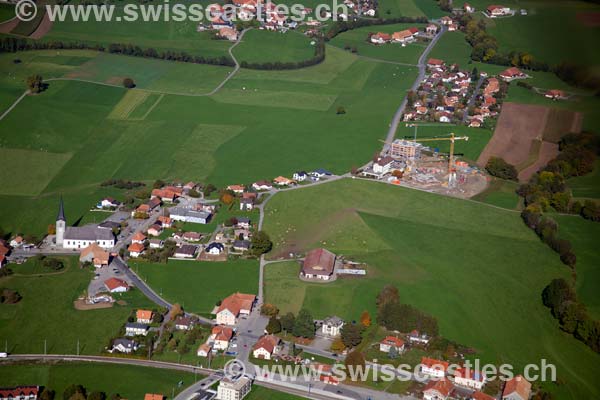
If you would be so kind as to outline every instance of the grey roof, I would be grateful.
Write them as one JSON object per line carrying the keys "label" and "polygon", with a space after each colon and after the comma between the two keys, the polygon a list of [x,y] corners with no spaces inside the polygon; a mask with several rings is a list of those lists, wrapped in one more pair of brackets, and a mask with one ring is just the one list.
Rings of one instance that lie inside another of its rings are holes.
{"label": "grey roof", "polygon": [[210,217],[211,213],[204,211],[197,211],[190,209],[182,207],[175,207],[168,210],[170,211],[170,215],[171,217],[176,216],[188,217],[206,219]]}
{"label": "grey roof", "polygon": [[107,229],[100,228],[95,225],[87,225],[82,227],[67,227],[64,236],[64,240],[88,240],[92,241],[101,240],[114,240],[114,236],[111,230]]}
{"label": "grey roof", "polygon": [[324,324],[334,326],[341,326],[344,322],[342,319],[336,316],[330,316],[326,318],[325,318],[323,322]]}
{"label": "grey roof", "polygon": [[177,249],[176,252],[177,254],[181,254],[192,255],[192,256],[196,253],[197,247],[193,245],[184,245]]}
{"label": "grey roof", "polygon": [[118,338],[113,341],[113,346],[116,346],[121,345],[126,348],[133,348],[136,344],[137,343],[133,340],[122,338]]}
{"label": "grey roof", "polygon": [[141,323],[133,322],[129,323],[128,322],[125,326],[127,330],[127,328],[138,329],[143,329],[147,330],[149,329],[149,325]]}
{"label": "grey roof", "polygon": [[238,217],[237,219],[238,223],[242,222],[243,223],[250,223],[250,218],[246,217]]}
{"label": "grey roof", "polygon": [[240,248],[249,249],[250,247],[250,242],[246,240],[235,240],[233,246],[236,248]]}
{"label": "grey roof", "polygon": [[97,226],[100,228],[109,229],[120,228],[121,226],[121,224],[117,222],[113,221],[104,221]]}
{"label": "grey roof", "polygon": [[64,212],[64,208],[63,199],[61,195],[59,203],[59,211],[57,217],[57,221],[61,220],[62,221],[66,221],[66,218]]}

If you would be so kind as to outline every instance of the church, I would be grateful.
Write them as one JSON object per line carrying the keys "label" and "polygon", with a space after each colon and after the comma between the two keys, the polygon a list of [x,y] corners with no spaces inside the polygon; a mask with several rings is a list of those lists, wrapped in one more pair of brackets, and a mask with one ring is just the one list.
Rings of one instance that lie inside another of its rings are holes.
{"label": "church", "polygon": [[68,249],[82,249],[94,243],[103,248],[110,249],[114,247],[115,243],[115,238],[111,229],[101,228],[96,225],[88,225],[80,227],[67,227],[63,201],[61,196],[59,206],[59,210],[56,222],[56,245]]}

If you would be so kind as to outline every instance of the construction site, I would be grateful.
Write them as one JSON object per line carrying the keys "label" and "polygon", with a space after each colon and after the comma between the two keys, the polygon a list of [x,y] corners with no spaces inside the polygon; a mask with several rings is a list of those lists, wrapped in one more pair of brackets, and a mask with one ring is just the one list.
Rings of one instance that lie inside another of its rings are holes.
{"label": "construction site", "polygon": [[[467,136],[456,136],[452,133],[446,137],[424,138],[416,140],[396,139],[390,143],[385,141],[384,152],[381,158],[364,170],[363,175],[387,181],[392,184],[400,185],[431,192],[463,198],[469,198],[481,192],[487,187],[489,177],[476,166],[460,160],[460,156],[454,153],[454,141],[468,140]],[[441,141],[450,141],[450,149],[449,153],[441,153],[436,150],[434,144]],[[427,145],[431,142],[431,146]]]}

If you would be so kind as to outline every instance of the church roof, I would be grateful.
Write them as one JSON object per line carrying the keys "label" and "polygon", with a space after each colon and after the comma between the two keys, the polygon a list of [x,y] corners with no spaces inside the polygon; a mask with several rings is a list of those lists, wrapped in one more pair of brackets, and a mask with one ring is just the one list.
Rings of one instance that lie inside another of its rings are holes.
{"label": "church roof", "polygon": [[66,221],[66,218],[64,212],[64,208],[63,199],[61,195],[59,205],[59,210],[56,221]]}

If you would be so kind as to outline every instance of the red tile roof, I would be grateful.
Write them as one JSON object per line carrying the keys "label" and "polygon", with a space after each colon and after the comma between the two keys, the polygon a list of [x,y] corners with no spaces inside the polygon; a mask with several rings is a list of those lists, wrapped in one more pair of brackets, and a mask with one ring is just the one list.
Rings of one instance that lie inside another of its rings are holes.
{"label": "red tile roof", "polygon": [[336,255],[331,252],[327,250],[322,248],[318,248],[311,251],[307,254],[303,263],[302,271],[304,274],[327,275],[332,275],[334,268]]}
{"label": "red tile roof", "polygon": [[249,294],[236,293],[224,299],[221,304],[217,310],[217,314],[218,313],[226,309],[236,316],[239,315],[241,309],[250,310],[257,296]]}
{"label": "red tile roof", "polygon": [[221,326],[214,326],[211,333],[215,335],[215,340],[225,341],[229,341],[232,338],[233,334],[233,329],[229,327]]}
{"label": "red tile roof", "polygon": [[511,394],[516,393],[523,399],[528,399],[530,395],[531,391],[531,383],[524,379],[524,376],[518,375],[507,382],[503,392],[503,396],[507,396]]}
{"label": "red tile roof", "polygon": [[257,343],[253,346],[253,350],[256,350],[262,348],[266,350],[267,352],[272,353],[279,342],[280,339],[277,336],[273,335],[265,335],[260,338]]}
{"label": "red tile roof", "polygon": [[108,280],[104,281],[105,286],[111,291],[119,287],[124,287],[128,288],[129,286],[126,282],[120,279],[116,278],[112,277],[114,278],[109,278]]}
{"label": "red tile roof", "polygon": [[5,388],[0,388],[0,398],[19,398],[20,396],[24,396],[28,397],[32,395],[37,398],[39,390],[39,386],[19,386],[15,387]]}
{"label": "red tile roof", "polygon": [[423,390],[423,392],[436,391],[445,397],[448,397],[454,388],[454,385],[448,379],[444,377],[444,378],[437,380],[432,380],[427,384]]}
{"label": "red tile roof", "polygon": [[434,368],[438,370],[440,370],[440,369],[445,372],[448,369],[449,363],[444,361],[430,358],[426,357],[422,357],[421,364],[429,368]]}
{"label": "red tile roof", "polygon": [[401,347],[404,345],[404,341],[402,339],[392,336],[387,336],[379,343],[383,344],[392,345],[399,347]]}

